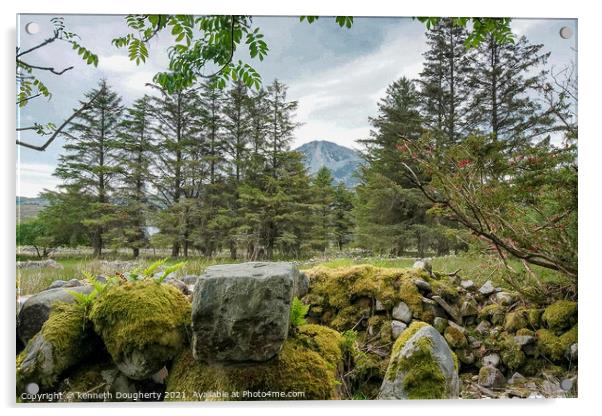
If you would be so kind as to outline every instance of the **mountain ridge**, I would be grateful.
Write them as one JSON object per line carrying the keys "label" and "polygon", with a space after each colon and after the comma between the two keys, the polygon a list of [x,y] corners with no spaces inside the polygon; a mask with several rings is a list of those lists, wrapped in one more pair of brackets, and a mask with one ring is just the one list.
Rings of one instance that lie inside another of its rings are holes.
{"label": "mountain ridge", "polygon": [[311,141],[304,144],[294,149],[304,155],[304,161],[309,174],[313,176],[321,167],[326,166],[330,170],[335,181],[344,183],[347,187],[352,188],[358,184],[359,179],[354,175],[362,161],[360,154],[355,150],[335,143],[327,140],[320,139]]}

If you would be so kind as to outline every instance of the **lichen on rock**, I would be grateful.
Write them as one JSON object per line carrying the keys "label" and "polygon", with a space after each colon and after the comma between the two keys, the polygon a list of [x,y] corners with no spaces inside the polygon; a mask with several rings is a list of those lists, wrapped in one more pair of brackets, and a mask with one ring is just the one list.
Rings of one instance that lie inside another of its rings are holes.
{"label": "lichen on rock", "polygon": [[389,364],[379,394],[379,399],[436,399],[457,397],[459,389],[458,366],[457,359],[437,330],[423,322],[414,322],[400,336],[393,347]]}
{"label": "lichen on rock", "polygon": [[150,280],[145,280],[108,286],[95,300],[91,309],[90,316],[96,332],[100,335],[117,367],[130,378],[138,380],[148,378],[176,356],[186,342],[186,329],[190,322],[191,306],[186,297],[175,287]]}

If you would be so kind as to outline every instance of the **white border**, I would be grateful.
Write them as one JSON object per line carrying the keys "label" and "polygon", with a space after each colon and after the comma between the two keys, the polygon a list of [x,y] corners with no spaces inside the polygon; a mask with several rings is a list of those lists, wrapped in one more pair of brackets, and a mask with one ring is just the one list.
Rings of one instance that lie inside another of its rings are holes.
{"label": "white border", "polygon": [[600,76],[600,15],[593,2],[573,2],[550,0],[543,2],[530,2],[523,0],[507,0],[495,2],[462,0],[417,2],[384,0],[303,0],[299,2],[250,0],[210,1],[194,0],[129,2],[121,0],[86,1],[52,0],[13,0],[12,4],[3,3],[2,14],[3,26],[3,84],[2,115],[4,134],[2,141],[2,232],[3,296],[3,327],[6,341],[2,343],[2,403],[9,413],[29,414],[35,411],[50,415],[82,414],[103,415],[123,407],[115,404],[96,407],[77,405],[38,408],[14,406],[14,287],[15,163],[14,129],[15,125],[13,52],[15,45],[15,13],[86,13],[119,14],[140,12],[149,13],[203,13],[273,15],[307,15],[404,16],[427,15],[539,17],[575,17],[579,19],[579,55],[580,99],[579,114],[581,127],[579,188],[580,198],[579,236],[581,281],[580,286],[580,348],[579,399],[539,401],[530,400],[494,401],[453,401],[386,403],[372,402],[264,403],[238,403],[194,405],[160,405],[128,404],[129,412],[144,409],[144,413],[162,415],[169,414],[248,413],[305,415],[324,411],[350,414],[436,412],[448,415],[486,412],[491,415],[526,412],[540,414],[587,414],[588,408],[601,407],[595,400],[602,394],[600,345],[600,302],[602,274],[597,259],[602,248],[600,220],[602,199],[600,195],[601,162],[600,107],[602,96]]}

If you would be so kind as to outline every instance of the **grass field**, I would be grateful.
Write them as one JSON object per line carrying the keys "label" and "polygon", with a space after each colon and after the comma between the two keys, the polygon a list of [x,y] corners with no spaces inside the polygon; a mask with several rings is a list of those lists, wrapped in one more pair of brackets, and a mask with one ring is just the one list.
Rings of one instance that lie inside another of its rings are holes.
{"label": "grass field", "polygon": [[[55,280],[83,279],[85,273],[110,275],[116,272],[128,271],[109,261],[98,260],[87,256],[62,256],[54,259],[64,267],[60,269],[47,268],[39,269],[17,269],[17,286],[20,294],[24,295],[38,292],[46,288]],[[470,279],[479,284],[483,283],[488,279],[492,279],[496,285],[505,286],[499,267],[493,267],[497,262],[495,257],[470,255],[436,257],[432,259],[433,270],[444,273],[452,273],[458,271],[458,275],[464,279]],[[333,258],[326,257],[295,261],[302,270],[320,265],[328,268],[347,267],[360,264],[370,264],[378,267],[393,268],[404,268],[411,267],[416,259],[408,257],[389,258],[379,257],[347,257]],[[208,258],[194,257],[186,260],[182,259],[171,259],[167,261],[167,266],[183,260],[187,263],[177,272],[178,276],[201,274],[207,266],[234,262],[227,258]],[[119,257],[115,260],[134,263],[128,265],[129,270],[136,267],[144,268],[159,258],[148,257],[134,261],[125,257]],[[555,281],[559,279],[556,273],[543,269],[534,268],[535,272],[542,281]],[[519,271],[523,266],[517,262],[512,262],[512,267]],[[17,260],[34,259],[22,257]]]}

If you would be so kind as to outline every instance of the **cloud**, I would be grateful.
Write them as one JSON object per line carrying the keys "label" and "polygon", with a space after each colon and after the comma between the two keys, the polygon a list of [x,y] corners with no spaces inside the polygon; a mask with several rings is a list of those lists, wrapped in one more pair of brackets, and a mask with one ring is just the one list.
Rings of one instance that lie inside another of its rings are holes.
{"label": "cloud", "polygon": [[16,191],[18,196],[35,197],[44,189],[54,190],[60,182],[56,177],[52,176],[55,166],[50,164],[36,163],[17,163],[17,178]]}
{"label": "cloud", "polygon": [[387,31],[383,42],[379,48],[358,57],[345,64],[334,67],[327,67],[322,71],[302,78],[294,83],[289,90],[290,97],[299,101],[299,110],[296,118],[305,125],[296,132],[297,144],[320,138],[334,141],[353,148],[355,140],[365,138],[369,130],[368,117],[376,113],[378,100],[383,97],[387,86],[401,76],[416,77],[421,68],[421,54],[425,46],[422,26],[405,19]]}
{"label": "cloud", "polygon": [[122,55],[112,55],[108,56],[99,56],[99,62],[98,69],[102,71],[112,72],[117,73],[130,73],[139,71],[140,69],[134,62],[130,61],[129,57]]}

